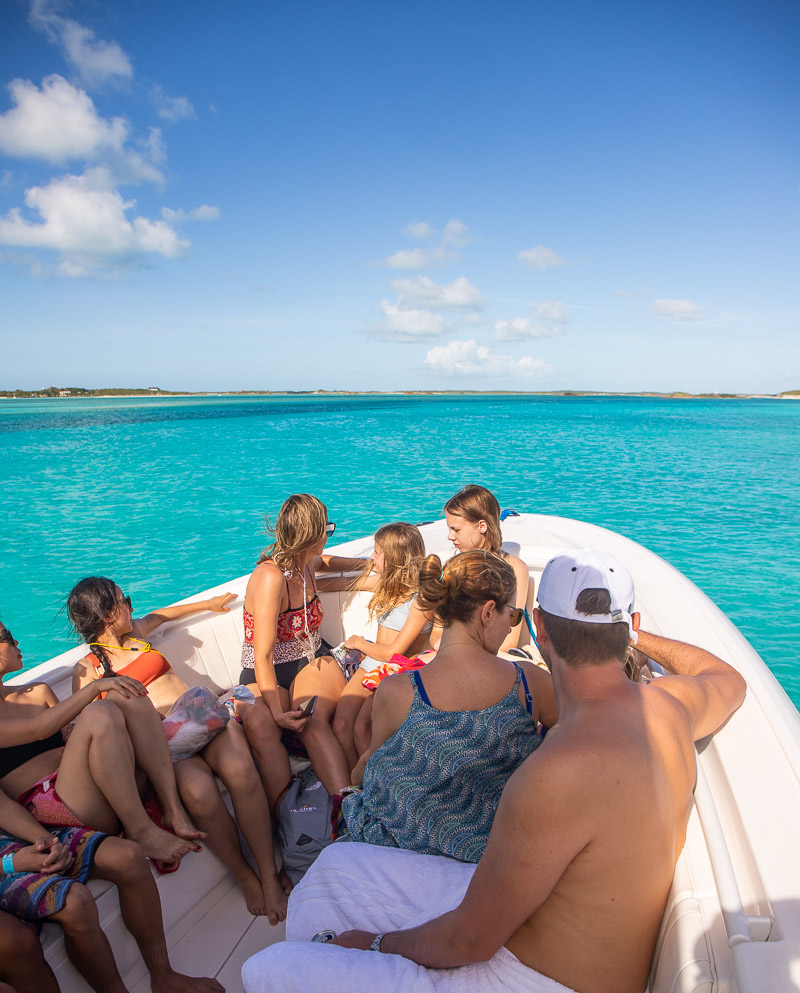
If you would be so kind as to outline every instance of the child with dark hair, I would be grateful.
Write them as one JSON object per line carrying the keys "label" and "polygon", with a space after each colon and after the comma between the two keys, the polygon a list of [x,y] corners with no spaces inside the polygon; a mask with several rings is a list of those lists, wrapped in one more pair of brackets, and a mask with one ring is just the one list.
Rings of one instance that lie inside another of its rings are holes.
{"label": "child with dark hair", "polygon": [[[218,733],[195,754],[175,762],[174,773],[180,795],[194,820],[207,835],[207,844],[241,885],[249,913],[267,916],[273,925],[284,919],[287,898],[276,872],[267,801],[243,729],[234,721],[228,721],[221,731],[217,720],[214,724]],[[189,688],[172,669],[168,660],[147,639],[161,623],[204,610],[225,612],[233,595],[229,593],[207,600],[164,608],[134,619],[131,600],[107,577],[88,577],[77,584],[69,594],[67,610],[74,628],[86,641],[91,652],[74,667],[73,689],[123,673],[137,676],[146,687],[154,708],[166,715]],[[257,875],[245,858],[239,839],[237,822],[250,847],[259,870]],[[229,790],[237,821],[230,816],[214,777],[218,776]]]}

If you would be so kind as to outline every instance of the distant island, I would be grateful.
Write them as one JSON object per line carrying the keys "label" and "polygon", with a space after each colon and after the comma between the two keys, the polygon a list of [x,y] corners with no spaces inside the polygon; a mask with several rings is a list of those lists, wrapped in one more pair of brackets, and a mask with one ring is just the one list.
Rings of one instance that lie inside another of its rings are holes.
{"label": "distant island", "polygon": [[51,386],[37,390],[0,390],[0,399],[102,398],[129,397],[163,397],[260,396],[376,396],[493,395],[552,396],[556,397],[629,396],[674,399],[800,399],[800,390],[790,390],[775,394],[704,393],[642,391],[638,392],[623,392],[580,390],[533,391],[529,390],[429,390],[363,391],[318,389],[314,390],[292,390],[190,391],[166,390],[156,386],[141,388],[129,388],[115,387],[92,389],[70,386]]}

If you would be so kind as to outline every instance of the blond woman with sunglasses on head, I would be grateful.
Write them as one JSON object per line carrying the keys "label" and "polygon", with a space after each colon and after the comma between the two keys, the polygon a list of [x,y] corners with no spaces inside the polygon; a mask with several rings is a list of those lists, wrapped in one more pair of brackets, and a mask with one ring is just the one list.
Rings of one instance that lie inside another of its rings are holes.
{"label": "blond woman with sunglasses on head", "polygon": [[283,729],[297,733],[317,775],[328,793],[335,793],[350,784],[350,766],[330,723],[346,678],[320,634],[323,613],[315,578],[316,571],[351,571],[363,568],[365,560],[326,555],[323,548],[337,526],[329,521],[325,505],[311,494],[292,494],[282,505],[274,525],[274,543],[263,552],[247,584],[243,611],[244,631],[240,683],[250,684],[256,698],[254,707],[243,708],[244,724],[273,813],[277,816],[279,802],[291,778],[288,755],[281,741]]}

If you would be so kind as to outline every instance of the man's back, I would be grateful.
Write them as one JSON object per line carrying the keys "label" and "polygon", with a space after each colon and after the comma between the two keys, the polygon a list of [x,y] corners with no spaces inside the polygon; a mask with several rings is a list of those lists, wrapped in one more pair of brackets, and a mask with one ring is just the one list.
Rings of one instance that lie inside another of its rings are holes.
{"label": "man's back", "polygon": [[591,993],[640,993],[646,985],[651,959],[676,860],[684,841],[695,776],[695,762],[691,722],[683,705],[656,687],[616,681],[568,712],[547,738],[535,762],[527,761],[508,785],[503,801],[514,808],[514,831],[521,817],[527,824],[524,852],[520,851],[517,872],[530,874],[529,887],[541,886],[543,865],[562,870],[545,901],[505,944],[524,963],[570,988]]}

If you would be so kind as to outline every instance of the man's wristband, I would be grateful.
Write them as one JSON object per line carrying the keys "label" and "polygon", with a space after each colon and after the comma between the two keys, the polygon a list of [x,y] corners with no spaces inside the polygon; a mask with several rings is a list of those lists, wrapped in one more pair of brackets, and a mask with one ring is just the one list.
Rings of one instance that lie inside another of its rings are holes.
{"label": "man's wristband", "polygon": [[385,933],[377,933],[373,939],[369,947],[369,950],[379,952],[381,951],[381,943],[384,937],[385,937]]}
{"label": "man's wristband", "polygon": [[5,875],[14,874],[15,870],[13,864],[13,853],[8,853],[2,857],[2,870]]}

